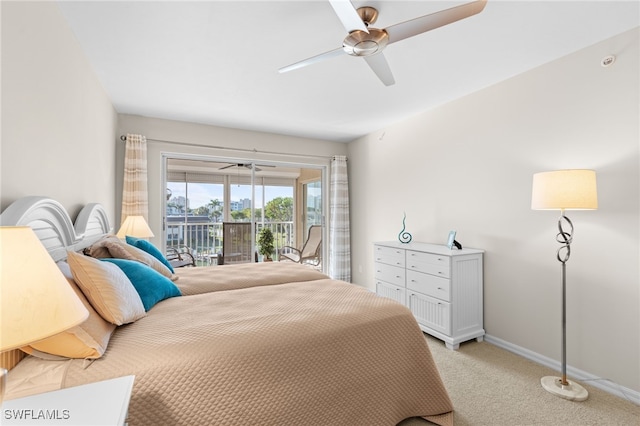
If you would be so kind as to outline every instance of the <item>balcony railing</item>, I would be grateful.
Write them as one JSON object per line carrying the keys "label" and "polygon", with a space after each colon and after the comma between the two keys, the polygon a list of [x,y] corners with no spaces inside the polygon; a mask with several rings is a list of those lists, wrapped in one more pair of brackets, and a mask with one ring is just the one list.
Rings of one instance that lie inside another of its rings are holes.
{"label": "balcony railing", "polygon": [[[196,223],[182,222],[172,222],[167,224],[167,233],[166,248],[179,248],[183,246],[189,247],[192,251],[195,257],[198,265],[204,265],[211,264],[217,254],[222,252],[223,233],[221,222]],[[275,255],[274,260],[279,260],[277,258],[280,248],[287,246],[295,246],[294,226],[293,222],[267,222],[256,224],[256,231],[258,234],[263,227],[269,227],[273,233],[274,239]]]}

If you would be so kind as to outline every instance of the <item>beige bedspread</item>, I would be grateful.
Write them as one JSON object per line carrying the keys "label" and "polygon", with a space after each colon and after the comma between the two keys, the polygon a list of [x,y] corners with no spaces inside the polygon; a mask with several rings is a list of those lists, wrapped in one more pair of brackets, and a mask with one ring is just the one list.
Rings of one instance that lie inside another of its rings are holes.
{"label": "beige bedspread", "polygon": [[180,277],[175,283],[180,289],[183,295],[190,295],[208,292],[259,286],[324,279],[328,278],[326,275],[308,266],[290,262],[261,262],[259,263],[252,263],[220,265],[205,267],[192,267],[176,268],[175,273]]}
{"label": "beige bedspread", "polygon": [[395,425],[407,417],[422,416],[441,425],[453,424],[452,405],[422,334],[411,314],[405,307],[352,284],[327,279],[213,292],[169,299],[161,302],[148,312],[148,316],[132,324],[120,327],[113,336],[105,355],[83,370],[83,360],[71,360],[64,387],[130,374],[136,375],[129,413],[129,425],[328,425],[355,426]]}

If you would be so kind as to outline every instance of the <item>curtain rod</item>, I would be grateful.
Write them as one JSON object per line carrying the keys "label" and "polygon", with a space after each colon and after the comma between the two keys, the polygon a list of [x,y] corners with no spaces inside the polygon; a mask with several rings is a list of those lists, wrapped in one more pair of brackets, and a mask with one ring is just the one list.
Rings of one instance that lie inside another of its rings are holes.
{"label": "curtain rod", "polygon": [[[254,148],[253,149],[239,148],[235,148],[220,146],[208,145],[196,143],[188,142],[164,140],[150,138],[146,138],[147,141],[165,143],[204,148],[216,149],[232,151],[256,153],[285,156],[296,157],[309,157],[325,159],[334,159],[336,156],[327,156],[307,154],[295,154],[272,151],[260,151]],[[126,135],[121,135],[120,140],[126,143]]]}

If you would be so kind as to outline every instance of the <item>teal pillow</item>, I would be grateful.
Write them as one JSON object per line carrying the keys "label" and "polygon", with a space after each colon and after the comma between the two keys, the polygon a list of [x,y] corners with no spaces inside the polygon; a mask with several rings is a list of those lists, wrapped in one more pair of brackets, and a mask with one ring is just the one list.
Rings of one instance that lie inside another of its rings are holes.
{"label": "teal pillow", "polygon": [[166,266],[170,270],[172,274],[175,272],[172,266],[158,248],[146,240],[129,236],[126,236],[126,243],[138,248],[146,252],[154,257]]}
{"label": "teal pillow", "polygon": [[119,267],[129,279],[138,293],[142,301],[145,311],[149,311],[154,305],[163,300],[172,297],[181,296],[181,292],[173,282],[155,270],[140,262],[131,260],[112,258],[101,258],[102,261],[113,263]]}

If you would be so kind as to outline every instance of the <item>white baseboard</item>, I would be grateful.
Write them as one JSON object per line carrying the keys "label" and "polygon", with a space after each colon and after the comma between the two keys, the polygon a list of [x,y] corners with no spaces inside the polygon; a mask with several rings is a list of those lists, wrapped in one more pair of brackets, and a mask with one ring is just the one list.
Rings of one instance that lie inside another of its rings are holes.
{"label": "white baseboard", "polygon": [[[608,379],[595,376],[587,372],[572,367],[567,365],[567,375],[577,381],[583,382],[602,390],[634,403],[640,406],[640,392],[624,387]],[[557,361],[524,348],[490,335],[485,335],[484,340],[494,345],[523,357],[537,363],[550,368],[556,371],[561,371],[561,363]]]}

